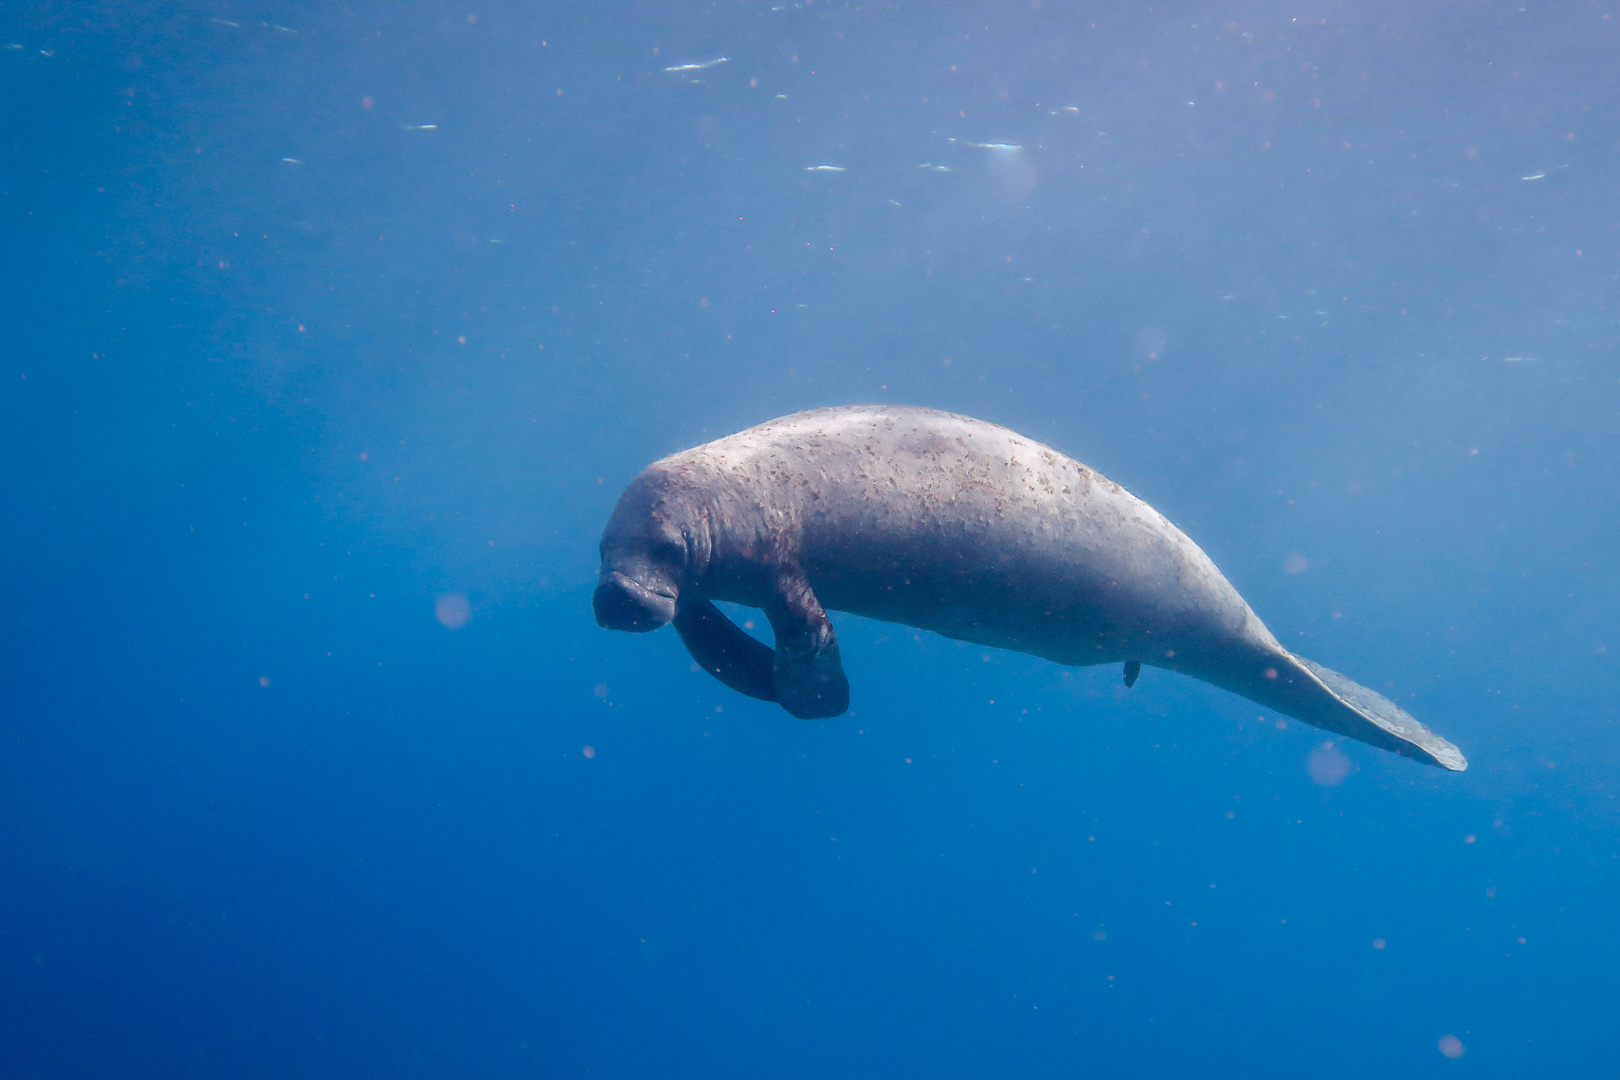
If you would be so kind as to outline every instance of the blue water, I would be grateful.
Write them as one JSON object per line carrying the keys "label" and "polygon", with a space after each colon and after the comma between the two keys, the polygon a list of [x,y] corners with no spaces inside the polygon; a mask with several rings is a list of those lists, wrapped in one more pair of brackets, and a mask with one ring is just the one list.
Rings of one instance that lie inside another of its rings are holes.
{"label": "blue water", "polygon": [[[688,3],[19,4],[0,5],[1,484],[6,646],[0,678],[0,1075],[20,1077],[1600,1077],[1620,1074],[1617,784],[1620,226],[1620,9],[1601,3]],[[1452,775],[1278,717],[1217,689],[1150,668],[1127,695],[1117,668],[1075,670],[835,614],[854,699],[848,717],[806,724],[694,672],[674,633],[612,635],[591,619],[597,537],[620,488],[656,457],[803,407],[870,401],[931,405],[1005,424],[1087,462],[1156,506],[1203,546],[1287,646],[1386,693],[1464,750],[1471,769]]]}

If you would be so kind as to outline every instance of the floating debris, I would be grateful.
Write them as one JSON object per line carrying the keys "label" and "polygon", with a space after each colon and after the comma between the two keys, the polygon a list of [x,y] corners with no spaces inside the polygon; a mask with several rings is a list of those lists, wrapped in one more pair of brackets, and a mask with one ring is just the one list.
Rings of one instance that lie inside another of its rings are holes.
{"label": "floating debris", "polygon": [[677,73],[704,70],[730,61],[730,57],[720,57],[710,61],[667,66],[664,71],[670,73]]}
{"label": "floating debris", "polygon": [[[1011,152],[1024,150],[1023,145],[999,142],[987,143],[964,141],[962,145],[1001,152]],[[949,142],[957,142],[956,138],[949,138]]]}

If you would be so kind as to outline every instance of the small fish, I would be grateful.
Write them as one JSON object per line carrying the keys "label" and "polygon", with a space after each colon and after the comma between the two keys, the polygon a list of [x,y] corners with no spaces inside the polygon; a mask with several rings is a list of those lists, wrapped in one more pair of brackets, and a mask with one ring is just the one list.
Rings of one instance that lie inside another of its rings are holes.
{"label": "small fish", "polygon": [[836,172],[840,173],[846,171],[845,167],[824,164],[806,167],[805,171],[816,172]]}
{"label": "small fish", "polygon": [[299,164],[303,164],[304,160],[291,157],[284,157],[280,160],[285,163]]}
{"label": "small fish", "polygon": [[670,73],[677,73],[702,70],[731,61],[729,57],[720,57],[710,61],[676,65],[665,67],[664,71]]}
{"label": "small fish", "polygon": [[217,17],[212,17],[210,22],[215,24],[239,28],[240,24],[230,20]]}
{"label": "small fish", "polygon": [[421,124],[417,125],[402,125],[402,130],[436,130],[438,125],[434,124]]}
{"label": "small fish", "polygon": [[1521,180],[1528,181],[1538,180],[1544,178],[1546,174],[1543,172],[1539,172],[1535,174],[1521,177]]}

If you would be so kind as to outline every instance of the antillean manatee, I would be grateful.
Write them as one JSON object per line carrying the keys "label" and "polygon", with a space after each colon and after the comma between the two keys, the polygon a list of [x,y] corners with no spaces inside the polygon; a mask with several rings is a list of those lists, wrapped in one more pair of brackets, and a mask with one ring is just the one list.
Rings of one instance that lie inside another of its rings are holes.
{"label": "antillean manatee", "polygon": [[[1200,679],[1309,724],[1449,770],[1465,769],[1463,754],[1383,696],[1284,648],[1201,549],[1155,509],[1084,465],[996,424],[928,409],[866,405],[819,409],[790,415],[664,458],[646,468],[622,494],[603,535],[594,613],[604,628],[645,633],[672,622],[693,658],[729,687],[808,719],[840,715],[848,707],[848,687],[828,610],[839,610],[1077,666],[1122,663],[1127,687],[1147,664]],[[775,635],[774,650],[732,624],[714,600],[762,608]]]}

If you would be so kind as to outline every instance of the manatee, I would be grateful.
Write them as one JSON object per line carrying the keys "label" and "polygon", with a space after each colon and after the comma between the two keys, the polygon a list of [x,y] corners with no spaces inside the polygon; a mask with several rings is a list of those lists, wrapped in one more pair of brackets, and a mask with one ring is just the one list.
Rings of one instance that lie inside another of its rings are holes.
{"label": "manatee", "polygon": [[[694,660],[728,687],[809,720],[845,713],[850,694],[828,610],[838,610],[1076,666],[1123,664],[1125,685],[1134,685],[1144,664],[1197,678],[1311,725],[1448,770],[1466,769],[1464,755],[1387,698],[1283,647],[1195,542],[1149,505],[1078,461],[996,424],[925,408],[857,405],[796,413],[664,458],[647,467],[623,492],[602,536],[600,578],[592,601],[597,621],[604,628],[644,633],[672,623]],[[762,609],[774,633],[774,649],[741,630],[714,604],[718,600]]]}

